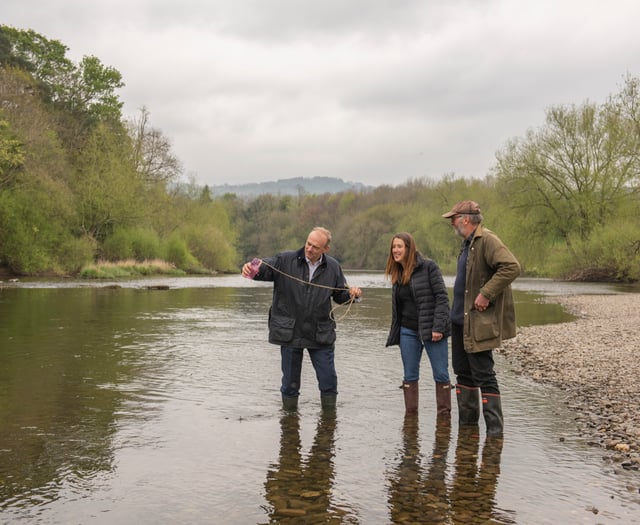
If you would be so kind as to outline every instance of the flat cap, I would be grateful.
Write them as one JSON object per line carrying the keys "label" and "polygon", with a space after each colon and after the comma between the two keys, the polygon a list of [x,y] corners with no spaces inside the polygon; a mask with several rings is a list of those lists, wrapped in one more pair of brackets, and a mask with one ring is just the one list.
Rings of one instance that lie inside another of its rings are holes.
{"label": "flat cap", "polygon": [[481,213],[480,207],[476,202],[469,200],[464,200],[456,203],[450,211],[442,215],[443,218],[450,218],[456,215],[465,214],[476,215]]}

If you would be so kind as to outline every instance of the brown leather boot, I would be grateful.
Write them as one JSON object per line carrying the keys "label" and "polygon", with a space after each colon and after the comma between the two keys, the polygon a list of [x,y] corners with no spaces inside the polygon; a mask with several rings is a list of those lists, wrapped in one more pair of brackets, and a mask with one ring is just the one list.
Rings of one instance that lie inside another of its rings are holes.
{"label": "brown leather boot", "polygon": [[443,419],[450,418],[451,410],[451,383],[442,383],[436,382],[436,392],[437,414],[437,419]]}
{"label": "brown leather boot", "polygon": [[408,382],[403,382],[402,387],[403,389],[405,405],[405,415],[413,415],[418,413],[419,396],[418,381]]}

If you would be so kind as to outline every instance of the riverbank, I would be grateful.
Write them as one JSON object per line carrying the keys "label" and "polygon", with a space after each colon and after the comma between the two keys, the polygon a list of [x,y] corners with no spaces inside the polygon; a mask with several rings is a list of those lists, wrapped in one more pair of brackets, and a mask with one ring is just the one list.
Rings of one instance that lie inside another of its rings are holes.
{"label": "riverbank", "polygon": [[606,458],[621,468],[640,471],[640,395],[638,391],[640,372],[640,294],[548,296],[547,301],[560,303],[569,312],[578,317],[574,321],[567,323],[526,327],[519,329],[517,337],[504,342],[498,352],[504,356],[518,372],[539,382],[553,384],[567,393],[567,404],[575,410],[578,427],[590,444],[607,450]]}

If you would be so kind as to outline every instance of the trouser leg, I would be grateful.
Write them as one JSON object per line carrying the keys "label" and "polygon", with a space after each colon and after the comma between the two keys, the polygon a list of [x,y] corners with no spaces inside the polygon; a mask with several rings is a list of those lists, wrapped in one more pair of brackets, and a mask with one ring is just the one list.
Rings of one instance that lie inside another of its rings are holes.
{"label": "trouser leg", "polygon": [[463,327],[452,322],[452,333],[451,337],[452,347],[452,363],[457,382],[456,385],[456,395],[460,425],[477,425],[480,413],[480,406],[479,389],[474,383],[471,367],[467,353],[464,348],[463,333]]}
{"label": "trouser leg", "polygon": [[303,354],[303,349],[283,346],[281,348],[281,367],[282,371],[281,392],[283,397],[292,398],[297,398],[299,395]]}
{"label": "trouser leg", "polygon": [[451,340],[452,346],[452,362],[457,384],[475,387],[479,387],[483,393],[490,393],[499,394],[500,392],[494,368],[494,362],[492,350],[471,353],[464,350],[463,331],[463,326],[452,323],[452,335]]}
{"label": "trouser leg", "polygon": [[449,351],[448,338],[444,338],[439,341],[431,341],[425,342],[425,347],[427,355],[429,359],[432,370],[433,378],[436,383],[450,384],[449,367],[449,358],[448,360]]}
{"label": "trouser leg", "polygon": [[321,404],[323,409],[332,409],[336,407],[337,395],[337,374],[335,368],[334,351],[334,347],[325,347],[327,348],[309,349],[309,354],[315,371],[321,398]]}
{"label": "trouser leg", "polygon": [[400,332],[400,339],[399,343],[401,356],[403,367],[403,381],[410,383],[417,382],[420,377],[420,363],[422,355],[423,345],[416,332],[405,327],[401,327]]}
{"label": "trouser leg", "polygon": [[438,420],[443,421],[450,418],[451,408],[451,387],[448,366],[448,338],[444,338],[436,342],[430,341],[425,343],[426,352],[429,358],[435,383],[436,395],[436,411]]}

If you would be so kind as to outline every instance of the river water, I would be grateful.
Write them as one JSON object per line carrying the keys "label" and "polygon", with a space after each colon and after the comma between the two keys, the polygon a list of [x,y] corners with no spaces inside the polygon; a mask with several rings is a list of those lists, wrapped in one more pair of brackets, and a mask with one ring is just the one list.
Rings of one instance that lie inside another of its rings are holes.
{"label": "river water", "polygon": [[[371,525],[397,523],[640,524],[638,473],[617,471],[580,437],[562,392],[516,375],[500,357],[496,357],[503,396],[506,430],[504,441],[486,441],[483,424],[469,431],[457,428],[455,402],[451,427],[435,425],[433,385],[427,358],[423,360],[419,420],[404,420],[399,350],[384,347],[390,318],[390,289],[380,274],[349,273],[350,284],[364,288],[363,302],[334,311],[339,323],[336,357],[340,391],[336,413],[322,413],[312,366],[305,356],[299,411],[293,414],[281,411],[279,349],[267,343],[266,318],[272,287],[233,276],[134,280],[115,283],[35,280],[6,284],[0,290],[0,522],[39,524],[287,524],[342,523]],[[625,293],[604,285],[580,285],[525,278],[517,281],[516,295],[519,325],[559,322],[571,319],[556,305],[540,303],[541,295],[559,293]]]}

